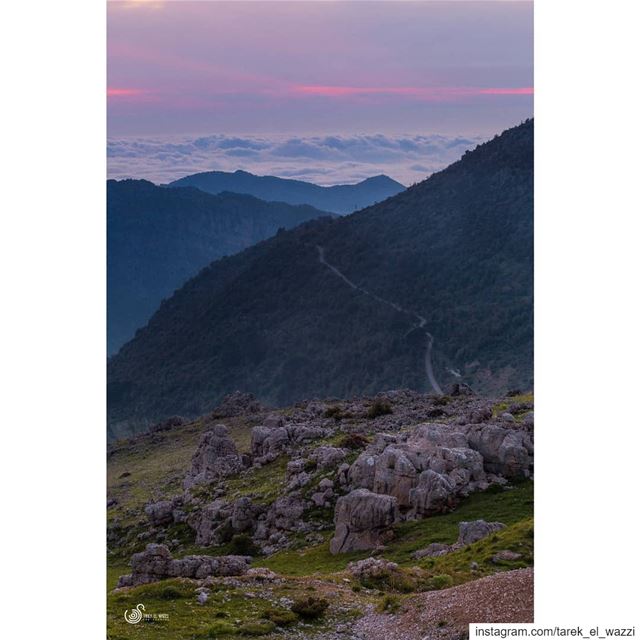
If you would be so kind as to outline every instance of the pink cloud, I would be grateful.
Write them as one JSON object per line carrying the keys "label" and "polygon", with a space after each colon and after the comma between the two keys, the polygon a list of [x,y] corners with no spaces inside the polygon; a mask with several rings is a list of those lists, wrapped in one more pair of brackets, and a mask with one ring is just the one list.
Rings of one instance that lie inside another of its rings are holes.
{"label": "pink cloud", "polygon": [[413,97],[421,100],[437,102],[461,98],[485,95],[533,95],[533,87],[505,88],[444,87],[360,87],[316,85],[297,85],[291,90],[294,94],[305,96],[318,96],[336,98],[356,96],[387,95],[396,95]]}
{"label": "pink cloud", "polygon": [[524,87],[520,88],[490,88],[478,90],[478,93],[482,95],[533,95],[534,91],[533,87]]}
{"label": "pink cloud", "polygon": [[141,96],[146,94],[146,91],[141,89],[129,88],[123,88],[107,87],[107,97],[112,98],[112,97],[119,98],[131,98]]}

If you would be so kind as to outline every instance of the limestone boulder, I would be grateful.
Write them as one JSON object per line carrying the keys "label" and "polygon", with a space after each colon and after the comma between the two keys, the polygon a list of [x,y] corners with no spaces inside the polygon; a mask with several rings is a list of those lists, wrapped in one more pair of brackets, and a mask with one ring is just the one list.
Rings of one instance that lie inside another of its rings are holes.
{"label": "limestone boulder", "polygon": [[197,484],[209,483],[232,474],[237,473],[243,469],[243,462],[234,442],[230,436],[227,428],[223,425],[217,425],[201,436],[199,444],[192,458],[191,468],[184,482],[184,488],[187,489]]}
{"label": "limestone boulder", "polygon": [[376,548],[390,539],[390,528],[398,519],[398,509],[397,498],[392,496],[373,493],[366,489],[357,489],[344,496],[340,497],[337,501],[334,515],[335,533],[330,543],[330,550],[332,554]]}
{"label": "limestone boulder", "polygon": [[243,575],[247,572],[251,558],[247,556],[189,556],[179,559],[173,559],[167,546],[158,544],[149,544],[144,551],[133,555],[131,559],[132,574],[121,576],[117,586],[122,587],[134,586],[157,581],[172,577],[179,577],[201,579],[211,576],[238,576]]}
{"label": "limestone boulder", "polygon": [[457,544],[462,546],[474,543],[486,537],[495,532],[505,528],[505,524],[498,522],[486,522],[483,520],[475,520],[477,521],[463,522],[459,522],[459,535]]}
{"label": "limestone boulder", "polygon": [[231,516],[231,527],[235,533],[241,533],[253,530],[256,523],[256,517],[259,512],[259,508],[255,506],[249,497],[242,497],[233,502],[233,510]]}
{"label": "limestone boulder", "polygon": [[530,477],[533,467],[533,444],[530,434],[525,431],[494,424],[468,425],[467,436],[470,446],[482,455],[485,472],[501,475],[506,478]]}
{"label": "limestone boulder", "polygon": [[456,490],[455,486],[448,477],[429,469],[420,474],[416,487],[411,490],[410,497],[410,501],[412,508],[412,515],[415,517],[423,517],[447,512],[453,509],[456,505]]}
{"label": "limestone boulder", "polygon": [[174,519],[173,513],[174,511],[174,503],[170,500],[165,500],[147,504],[144,509],[150,523],[154,527],[162,527],[173,523]]}
{"label": "limestone boulder", "polygon": [[223,542],[225,538],[229,536],[230,519],[233,513],[233,506],[223,499],[217,499],[206,505],[191,519],[188,522],[196,532],[196,544],[206,546]]}
{"label": "limestone boulder", "polygon": [[329,446],[321,446],[314,449],[309,455],[309,459],[315,462],[319,470],[329,469],[337,466],[345,460],[347,452],[345,449]]}
{"label": "limestone boulder", "polygon": [[305,501],[299,493],[295,492],[293,493],[279,497],[271,506],[267,514],[267,523],[270,529],[274,529],[280,531],[296,531],[300,529],[302,522],[302,518],[305,508]]}

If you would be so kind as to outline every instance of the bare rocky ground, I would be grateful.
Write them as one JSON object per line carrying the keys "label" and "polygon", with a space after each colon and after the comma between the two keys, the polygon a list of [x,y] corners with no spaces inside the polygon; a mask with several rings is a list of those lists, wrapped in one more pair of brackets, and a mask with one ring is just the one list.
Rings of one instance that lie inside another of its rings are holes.
{"label": "bare rocky ground", "polygon": [[373,640],[420,640],[424,638],[442,640],[453,640],[464,635],[470,623],[500,623],[533,622],[533,597],[534,593],[533,570],[529,568],[499,573],[452,588],[417,595],[407,600],[398,615],[392,616],[376,613],[368,613],[353,626],[354,638]]}
{"label": "bare rocky ground", "polygon": [[247,394],[233,393],[212,413],[192,422],[176,417],[155,426],[150,433],[111,445],[108,464],[109,632],[113,640],[131,637],[132,629],[122,618],[122,612],[141,602],[173,612],[169,622],[154,624],[147,637],[221,638],[247,636],[302,638],[459,638],[471,616],[482,616],[475,621],[528,620],[532,600],[526,595],[532,572],[517,571],[532,564],[533,397],[515,392],[497,401],[478,397],[462,385],[451,388],[445,396],[431,396],[403,390],[347,400],[309,400],[285,409],[269,410]]}

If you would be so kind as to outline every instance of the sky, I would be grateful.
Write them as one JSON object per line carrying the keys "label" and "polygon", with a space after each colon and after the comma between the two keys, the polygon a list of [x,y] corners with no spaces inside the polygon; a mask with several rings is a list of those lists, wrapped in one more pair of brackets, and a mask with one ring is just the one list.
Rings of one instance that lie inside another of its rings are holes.
{"label": "sky", "polygon": [[196,171],[245,169],[256,173],[297,177],[324,184],[353,181],[383,172],[408,185],[458,158],[465,149],[533,115],[533,3],[512,1],[376,2],[244,2],[125,0],[108,2],[108,160],[110,177],[143,177],[157,181],[167,181]]}

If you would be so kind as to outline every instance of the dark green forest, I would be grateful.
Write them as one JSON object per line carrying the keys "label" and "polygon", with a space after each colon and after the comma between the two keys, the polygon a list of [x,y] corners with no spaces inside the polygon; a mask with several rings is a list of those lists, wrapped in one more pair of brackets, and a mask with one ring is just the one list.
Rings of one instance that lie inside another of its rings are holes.
{"label": "dark green forest", "polygon": [[132,338],[138,328],[144,326],[164,298],[168,297],[188,279],[213,260],[239,251],[275,234],[279,228],[291,228],[306,220],[329,214],[307,206],[297,206],[276,202],[265,202],[250,196],[227,193],[213,196],[191,187],[170,189],[159,187],[145,180],[109,180],[107,184],[108,282],[108,354],[115,353],[123,343]]}

